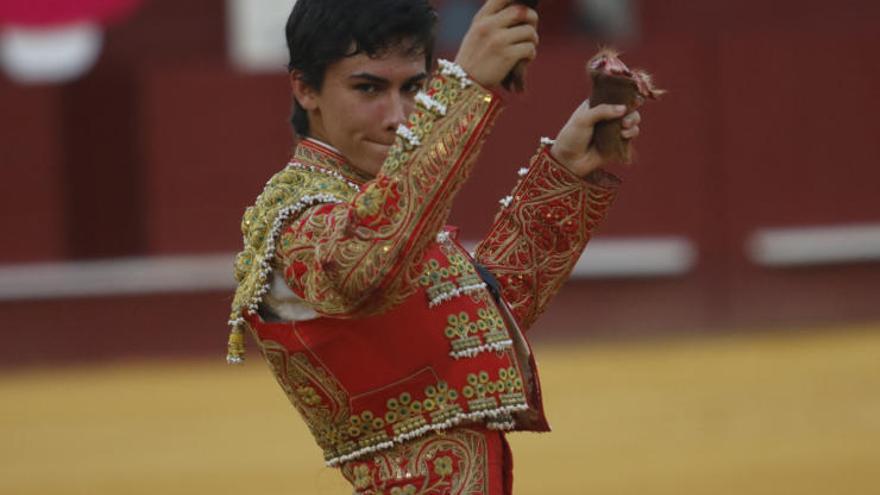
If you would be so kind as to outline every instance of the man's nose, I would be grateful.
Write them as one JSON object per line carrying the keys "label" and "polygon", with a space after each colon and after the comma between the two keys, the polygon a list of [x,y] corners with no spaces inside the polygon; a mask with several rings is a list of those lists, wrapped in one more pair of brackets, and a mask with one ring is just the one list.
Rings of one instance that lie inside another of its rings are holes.
{"label": "man's nose", "polygon": [[406,110],[406,105],[404,99],[396,92],[391,92],[386,105],[385,118],[385,128],[390,131],[396,132],[398,126],[404,123],[407,119]]}

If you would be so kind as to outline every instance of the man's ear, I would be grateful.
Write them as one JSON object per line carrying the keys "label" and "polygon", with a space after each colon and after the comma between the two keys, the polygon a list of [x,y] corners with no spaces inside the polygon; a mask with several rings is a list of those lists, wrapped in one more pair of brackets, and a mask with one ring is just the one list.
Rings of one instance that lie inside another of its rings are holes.
{"label": "man's ear", "polygon": [[289,76],[292,92],[294,97],[301,107],[307,111],[311,111],[316,109],[318,104],[317,91],[309,85],[304,82],[299,71],[291,71]]}

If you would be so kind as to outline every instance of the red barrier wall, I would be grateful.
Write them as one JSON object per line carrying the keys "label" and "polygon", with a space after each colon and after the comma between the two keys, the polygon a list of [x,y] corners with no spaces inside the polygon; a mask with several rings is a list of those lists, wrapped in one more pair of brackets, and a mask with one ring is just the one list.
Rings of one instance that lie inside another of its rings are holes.
{"label": "red barrier wall", "polygon": [[[880,221],[877,185],[880,181],[880,141],[875,136],[880,68],[877,57],[880,4],[864,1],[671,1],[640,1],[641,38],[622,46],[631,65],[649,67],[669,95],[645,107],[636,165],[617,169],[627,180],[602,234],[617,236],[677,235],[693,240],[700,254],[695,271],[678,278],[571,283],[540,326],[579,328],[585,316],[565,310],[587,301],[591,334],[611,334],[880,317],[875,295],[880,273],[877,264],[786,270],[757,267],[746,258],[745,243],[755,228]],[[9,241],[0,245],[2,263],[130,255],[233,251],[240,246],[239,217],[267,178],[285,163],[291,142],[288,124],[289,98],[284,75],[243,75],[230,68],[225,57],[223,3],[206,0],[179,2],[153,0],[127,24],[111,29],[100,66],[84,80],[62,87],[22,88],[0,78],[4,120],[0,146],[4,176],[0,205]],[[530,69],[528,94],[510,100],[452,217],[468,238],[479,238],[541,135],[553,135],[589,88],[583,65],[598,43],[572,33],[566,2],[558,2],[546,15],[540,56]],[[196,304],[205,315],[216,312],[216,320],[188,322],[190,335],[215,336],[225,315],[226,298],[204,295]],[[0,303],[0,313],[15,321],[22,316],[19,304]],[[129,304],[154,304],[158,296],[127,300]],[[37,328],[58,328],[51,318],[37,320]],[[66,302],[47,306],[65,312]]]}

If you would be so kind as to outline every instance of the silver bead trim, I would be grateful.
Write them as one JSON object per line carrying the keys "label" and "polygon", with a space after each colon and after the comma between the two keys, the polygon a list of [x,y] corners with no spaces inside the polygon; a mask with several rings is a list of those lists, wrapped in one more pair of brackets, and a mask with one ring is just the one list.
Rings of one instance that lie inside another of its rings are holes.
{"label": "silver bead trim", "polygon": [[498,418],[508,419],[512,413],[528,410],[528,403],[513,404],[489,410],[466,413],[460,413],[446,421],[436,424],[426,425],[410,432],[397,435],[390,440],[373,446],[362,448],[348,454],[331,458],[325,461],[328,467],[335,467],[341,464],[381,450],[385,450],[407,441],[424,435],[433,431],[437,432],[449,429],[463,422],[470,422]]}
{"label": "silver bead trim", "polygon": [[459,80],[462,89],[466,88],[472,84],[472,82],[462,67],[455,63],[441,58],[438,62],[440,69],[440,73],[445,76],[450,76]]}
{"label": "silver bead trim", "polygon": [[463,350],[455,351],[450,352],[450,356],[456,359],[471,358],[476,356],[483,352],[496,351],[500,351],[508,349],[513,346],[513,342],[511,339],[507,339],[489,344],[485,344],[475,347]]}
{"label": "silver bead trim", "polygon": [[449,300],[466,295],[478,292],[488,287],[485,283],[479,283],[455,288],[449,291],[437,295],[429,301],[429,307],[432,308],[437,306]]}
{"label": "silver bead trim", "polygon": [[[429,307],[432,308],[452,299],[465,295],[472,294],[487,288],[486,284],[482,282],[481,283],[457,287],[451,290],[439,294],[429,300]],[[451,240],[451,235],[449,231],[442,230],[436,235],[436,242],[443,244],[449,243]]]}
{"label": "silver bead trim", "polygon": [[[268,261],[274,257],[275,243],[283,226],[290,217],[309,207],[319,204],[338,204],[344,202],[333,195],[325,194],[303,196],[298,202],[282,209],[277,215],[270,230],[260,265],[261,269],[258,273],[258,282],[261,286],[254,294],[246,307],[249,314],[255,314],[263,297],[270,290],[270,285],[267,281],[268,276],[272,271],[272,267]],[[229,325],[236,329],[245,322],[243,316],[229,320]]]}
{"label": "silver bead trim", "polygon": [[396,134],[404,139],[408,142],[411,147],[417,147],[421,144],[420,140],[416,134],[409,128],[402,124],[397,127]]}
{"label": "silver bead trim", "polygon": [[427,94],[421,91],[416,94],[415,100],[428,110],[433,112],[441,116],[445,116],[447,112],[447,107],[443,104],[432,98]]}
{"label": "silver bead trim", "polygon": [[486,425],[487,428],[491,430],[502,431],[509,431],[515,428],[516,425],[514,420],[508,420],[510,421],[488,422]]}

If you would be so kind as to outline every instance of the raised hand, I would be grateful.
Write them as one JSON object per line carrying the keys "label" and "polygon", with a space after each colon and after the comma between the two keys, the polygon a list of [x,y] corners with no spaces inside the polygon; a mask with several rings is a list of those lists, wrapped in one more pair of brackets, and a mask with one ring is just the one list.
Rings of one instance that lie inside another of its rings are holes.
{"label": "raised hand", "polygon": [[593,137],[595,125],[601,121],[623,118],[621,136],[626,140],[631,140],[638,136],[640,131],[639,126],[641,117],[638,111],[633,111],[627,114],[627,107],[623,105],[615,105],[603,104],[590,108],[589,100],[585,100],[573,113],[558,135],[550,151],[555,158],[575,174],[582,177],[607,164],[607,160],[601,156],[597,149],[591,143]]}
{"label": "raised hand", "polygon": [[509,0],[488,0],[475,16],[469,29],[463,40],[455,60],[467,73],[473,79],[485,87],[496,88],[519,61],[530,62],[536,57],[539,38],[537,32],[538,15],[536,11],[521,4],[511,4]]}

